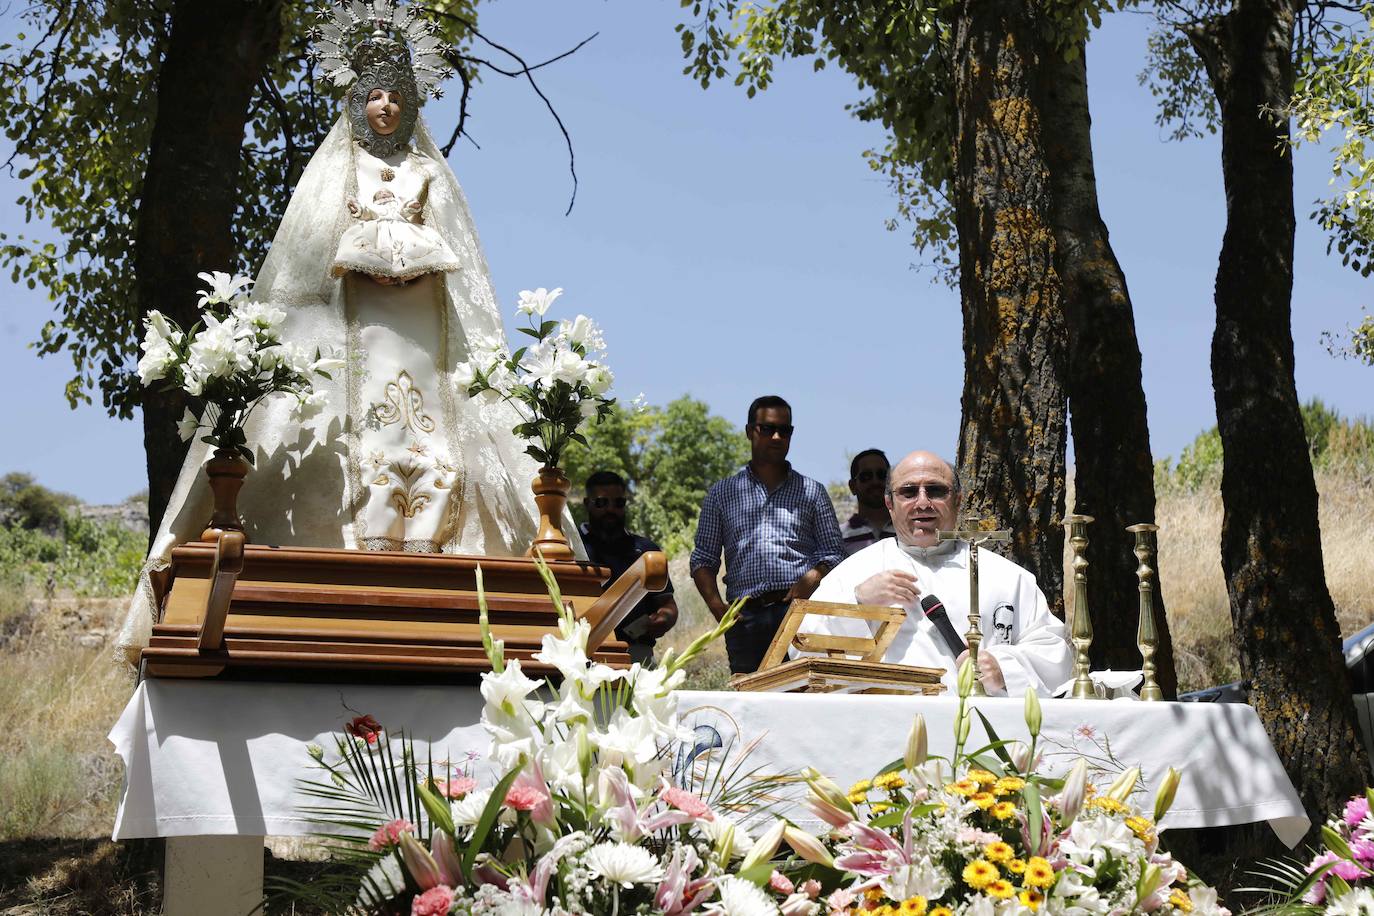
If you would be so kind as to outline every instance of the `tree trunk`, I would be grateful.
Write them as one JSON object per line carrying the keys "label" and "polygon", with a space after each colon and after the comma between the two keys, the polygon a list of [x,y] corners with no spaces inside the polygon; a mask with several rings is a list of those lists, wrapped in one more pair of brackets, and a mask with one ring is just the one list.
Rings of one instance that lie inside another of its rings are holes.
{"label": "tree trunk", "polygon": [[[281,0],[176,0],[170,33],[157,84],[157,114],[152,132],[138,220],[134,263],[140,317],[156,308],[188,329],[197,319],[197,272],[234,269],[236,258],[231,229],[236,207],[241,150],[251,96],[281,36]],[[187,450],[174,429],[186,406],[181,394],[148,391],[143,404],[144,438],[149,484],[150,539],[157,532]]]}
{"label": "tree trunk", "polygon": [[1055,612],[1063,614],[1062,521],[1065,481],[1067,340],[1051,223],[1051,195],[1042,139],[1035,13],[1027,0],[966,0],[955,10],[953,52],[955,115],[953,195],[958,228],[965,367],[959,461],[964,487],[964,515],[972,521],[990,520],[1013,531],[1009,556],[1034,574]]}
{"label": "tree trunk", "polygon": [[1287,0],[1237,0],[1230,12],[1189,31],[1188,36],[1205,65],[1220,107],[1227,218],[1215,288],[1217,320],[1211,360],[1223,460],[1222,491],[1224,510],[1221,550],[1241,668],[1250,685],[1250,699],[1316,826],[1367,783],[1370,762],[1360,740],[1332,602],[1324,577],[1316,490],[1296,393],[1290,320],[1294,237],[1293,177],[1287,122],[1266,112],[1285,110],[1292,92],[1295,5]]}
{"label": "tree trunk", "polygon": [[[1088,531],[1088,603],[1095,631],[1091,657],[1094,669],[1130,670],[1142,665],[1137,642],[1138,598],[1134,536],[1125,530],[1128,525],[1155,520],[1154,474],[1133,309],[1123,272],[1112,250],[1099,209],[1093,160],[1084,40],[1071,60],[1062,49],[1046,48],[1044,58],[1046,99],[1043,111],[1052,200],[1052,223],[1068,336],[1068,397],[1075,456],[1075,511],[1095,517]],[[1155,592],[1158,680],[1167,698],[1177,695],[1172,643],[1158,583]]]}

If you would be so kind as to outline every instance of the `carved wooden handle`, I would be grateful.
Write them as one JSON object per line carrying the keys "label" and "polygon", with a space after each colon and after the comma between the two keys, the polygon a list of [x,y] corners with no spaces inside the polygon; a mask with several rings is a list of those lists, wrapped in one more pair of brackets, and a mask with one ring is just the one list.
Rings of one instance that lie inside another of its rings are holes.
{"label": "carved wooden handle", "polygon": [[641,555],[587,610],[582,616],[591,626],[587,647],[588,655],[592,653],[611,635],[615,628],[646,594],[662,590],[667,584],[667,556],[659,551],[648,551]]}
{"label": "carved wooden handle", "polygon": [[201,652],[218,650],[222,647],[225,624],[236,581],[244,566],[244,549],[246,541],[243,531],[231,530],[222,530],[217,541],[215,557],[209,578],[210,586],[197,647]]}

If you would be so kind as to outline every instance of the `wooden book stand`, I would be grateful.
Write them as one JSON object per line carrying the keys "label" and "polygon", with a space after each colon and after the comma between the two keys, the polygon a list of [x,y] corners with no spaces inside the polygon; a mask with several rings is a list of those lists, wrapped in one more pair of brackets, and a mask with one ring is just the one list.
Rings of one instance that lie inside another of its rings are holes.
{"label": "wooden book stand", "polygon": [[[794,600],[757,671],[733,676],[730,682],[733,689],[745,691],[921,694],[934,695],[943,691],[942,669],[884,663],[882,659],[894,640],[907,613],[902,609],[877,606]],[[798,632],[807,616],[858,619],[877,626],[871,638]],[[808,653],[824,653],[786,660],[790,649]]]}
{"label": "wooden book stand", "polygon": [[[217,542],[193,542],[173,549],[171,568],[153,581],[161,616],[141,657],[146,675],[156,677],[234,676],[278,680],[302,675],[319,679],[357,679],[359,674],[420,676],[421,680],[469,680],[490,667],[481,643],[476,575],[480,565],[493,637],[504,640],[506,659],[520,659],[522,668],[536,677],[556,672],[532,658],[546,633],[557,632],[558,614],[532,559],[248,545],[239,532],[224,532]],[[612,637],[614,628],[646,593],[663,589],[668,575],[665,554],[649,551],[602,593],[610,570],[580,562],[549,562],[566,605],[592,626],[587,651],[594,660],[621,667],[631,664],[625,645]]]}

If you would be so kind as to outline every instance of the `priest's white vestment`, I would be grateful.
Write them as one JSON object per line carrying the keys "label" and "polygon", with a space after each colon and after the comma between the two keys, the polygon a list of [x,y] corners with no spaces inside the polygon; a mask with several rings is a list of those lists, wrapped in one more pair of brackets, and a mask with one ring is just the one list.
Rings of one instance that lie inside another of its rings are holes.
{"label": "priest's white vestment", "polygon": [[[1072,655],[1064,624],[1050,612],[1045,598],[1029,571],[992,552],[979,548],[979,575],[982,642],[980,650],[994,656],[1002,669],[1008,695],[1023,695],[1029,688],[1046,697],[1071,676]],[[811,598],[817,601],[857,604],[855,589],[868,578],[884,570],[904,570],[916,576],[921,597],[934,594],[944,603],[950,621],[962,639],[967,632],[969,607],[968,546],[966,542],[948,542],[928,548],[902,546],[895,538],[886,538],[850,556],[827,574]],[[949,693],[955,691],[956,654],[947,647],[919,606],[919,599],[906,609],[907,616],[884,658],[886,662],[946,669],[943,680]],[[870,624],[861,620],[822,617],[805,620],[800,631],[846,636],[871,636]]]}

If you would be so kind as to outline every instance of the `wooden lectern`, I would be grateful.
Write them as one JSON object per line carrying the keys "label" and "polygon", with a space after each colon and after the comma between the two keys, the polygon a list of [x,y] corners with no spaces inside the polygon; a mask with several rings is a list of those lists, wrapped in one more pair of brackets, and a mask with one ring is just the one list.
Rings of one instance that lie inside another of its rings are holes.
{"label": "wooden lectern", "polygon": [[[480,565],[493,637],[505,641],[505,654],[536,677],[556,671],[532,659],[546,633],[557,632],[559,615],[532,559],[248,545],[240,532],[226,531],[214,542],[192,542],[173,549],[171,567],[154,577],[154,592],[161,616],[141,657],[147,677],[356,678],[360,675],[467,681],[490,668],[481,642],[476,574]],[[592,625],[587,654],[595,660],[623,668],[631,664],[625,644],[613,638],[614,628],[646,593],[663,589],[668,575],[665,554],[649,551],[602,593],[608,569],[578,562],[549,562],[566,604]]]}
{"label": "wooden lectern", "polygon": [[[943,669],[893,664],[882,661],[907,614],[902,608],[796,600],[791,605],[757,671],[733,676],[730,682],[733,689],[745,691],[914,694],[933,695],[943,692]],[[872,637],[858,637],[798,632],[807,616],[857,619],[869,625]],[[812,654],[786,660],[790,649]]]}

